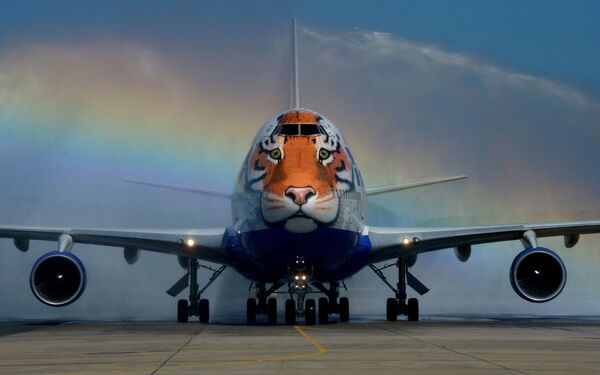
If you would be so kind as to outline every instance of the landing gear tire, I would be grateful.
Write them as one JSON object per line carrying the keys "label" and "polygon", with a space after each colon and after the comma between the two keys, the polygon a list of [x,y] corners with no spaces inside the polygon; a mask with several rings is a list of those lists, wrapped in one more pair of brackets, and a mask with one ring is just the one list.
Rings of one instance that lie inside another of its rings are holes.
{"label": "landing gear tire", "polygon": [[178,299],[177,310],[177,320],[179,323],[183,323],[188,321],[188,304],[187,300],[181,299],[179,301]]}
{"label": "landing gear tire", "polygon": [[398,301],[394,298],[389,298],[387,299],[386,312],[386,317],[387,321],[395,321],[397,320],[398,312]]}
{"label": "landing gear tire", "polygon": [[316,307],[315,300],[313,299],[307,299],[305,303],[305,324],[308,325],[315,325],[316,323]]}
{"label": "landing gear tire", "polygon": [[255,298],[248,298],[247,301],[247,315],[246,315],[248,324],[249,323],[254,323],[256,322],[257,310],[257,303]]}
{"label": "landing gear tire", "polygon": [[270,298],[267,302],[267,315],[268,323],[271,324],[276,324],[277,322],[277,300],[274,298]]}
{"label": "landing gear tire", "polygon": [[324,324],[328,323],[329,311],[329,302],[327,298],[323,297],[320,297],[318,301],[318,310],[319,322],[320,324]]}
{"label": "landing gear tire", "polygon": [[296,304],[294,300],[292,299],[287,299],[285,303],[285,324],[288,325],[295,325],[296,323]]}
{"label": "landing gear tire", "polygon": [[419,319],[419,304],[417,299],[415,298],[409,298],[407,304],[407,311],[408,321],[418,321]]}
{"label": "landing gear tire", "polygon": [[349,320],[349,301],[347,297],[343,297],[339,299],[339,318],[340,322],[348,322]]}
{"label": "landing gear tire", "polygon": [[198,311],[199,319],[201,323],[208,323],[209,321],[209,300],[207,299],[200,299],[198,306]]}

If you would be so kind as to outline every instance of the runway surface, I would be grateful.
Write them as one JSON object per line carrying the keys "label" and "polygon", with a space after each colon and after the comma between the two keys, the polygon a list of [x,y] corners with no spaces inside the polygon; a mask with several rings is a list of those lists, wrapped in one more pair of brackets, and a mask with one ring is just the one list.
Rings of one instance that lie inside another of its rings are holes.
{"label": "runway surface", "polygon": [[513,318],[480,319],[473,317],[430,317],[418,322],[370,320],[315,326],[279,326],[231,324],[169,323],[68,323],[48,325],[0,324],[0,374],[216,374],[379,374],[463,374],[467,373],[488,374],[600,374],[600,318]]}

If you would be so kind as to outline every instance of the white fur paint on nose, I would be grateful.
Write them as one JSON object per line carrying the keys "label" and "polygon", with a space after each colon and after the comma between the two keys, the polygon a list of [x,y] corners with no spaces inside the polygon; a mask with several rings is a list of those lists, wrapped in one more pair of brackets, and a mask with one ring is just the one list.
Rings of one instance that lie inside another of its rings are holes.
{"label": "white fur paint on nose", "polygon": [[276,223],[285,221],[295,216],[300,213],[309,218],[321,223],[327,224],[335,220],[338,214],[339,208],[339,200],[331,193],[322,197],[315,193],[315,195],[305,194],[304,197],[305,203],[301,205],[297,204],[291,196],[277,195],[266,190],[262,192],[261,203],[261,210],[264,220],[268,223]]}

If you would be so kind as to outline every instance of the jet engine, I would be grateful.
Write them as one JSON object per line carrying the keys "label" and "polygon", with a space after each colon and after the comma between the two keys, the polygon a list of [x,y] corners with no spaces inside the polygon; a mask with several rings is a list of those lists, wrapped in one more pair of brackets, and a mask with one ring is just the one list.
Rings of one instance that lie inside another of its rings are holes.
{"label": "jet engine", "polygon": [[30,286],[32,291],[36,298],[45,304],[56,307],[67,305],[76,301],[83,294],[86,284],[86,273],[82,262],[73,253],[65,252],[53,251],[45,254],[36,261],[31,272],[30,279]]}
{"label": "jet engine", "polygon": [[537,247],[526,249],[517,255],[512,264],[510,271],[510,279],[513,290],[521,297],[526,300],[531,302],[540,303],[550,301],[559,295],[562,291],[566,283],[567,274],[565,265],[557,254],[546,248]]}

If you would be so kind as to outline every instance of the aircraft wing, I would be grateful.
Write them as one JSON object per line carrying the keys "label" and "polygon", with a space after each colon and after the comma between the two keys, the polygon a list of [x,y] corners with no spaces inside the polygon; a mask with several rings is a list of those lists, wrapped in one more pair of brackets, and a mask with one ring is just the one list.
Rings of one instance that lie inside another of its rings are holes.
{"label": "aircraft wing", "polygon": [[74,243],[89,244],[143,250],[194,258],[211,262],[228,265],[230,261],[226,249],[222,244],[225,232],[225,228],[200,230],[196,229],[182,230],[172,230],[100,229],[49,228],[39,227],[14,227],[0,226],[0,238],[13,238],[16,246],[22,251],[28,250],[30,240],[57,241],[61,238],[68,238],[67,244],[62,246],[70,246]]}
{"label": "aircraft wing", "polygon": [[221,198],[225,198],[229,199],[232,197],[233,193],[229,191],[218,189],[204,187],[190,186],[178,185],[155,182],[144,181],[132,179],[124,179],[123,181],[130,183],[173,190],[178,191],[198,194],[202,194]]}
{"label": "aircraft wing", "polygon": [[470,250],[470,246],[480,244],[514,240],[523,240],[530,247],[537,247],[536,238],[541,237],[564,236],[566,247],[572,247],[577,243],[580,234],[600,233],[600,220],[587,221],[561,222],[487,226],[436,228],[399,228],[369,227],[368,235],[372,245],[372,251],[369,257],[369,262],[374,263],[405,256],[443,249],[453,248],[466,249]]}
{"label": "aircraft wing", "polygon": [[366,192],[367,196],[372,196],[387,193],[405,190],[423,187],[438,184],[460,180],[466,179],[468,177],[465,175],[459,175],[461,176],[456,176],[416,182],[396,185],[391,185],[375,187],[367,187]]}

